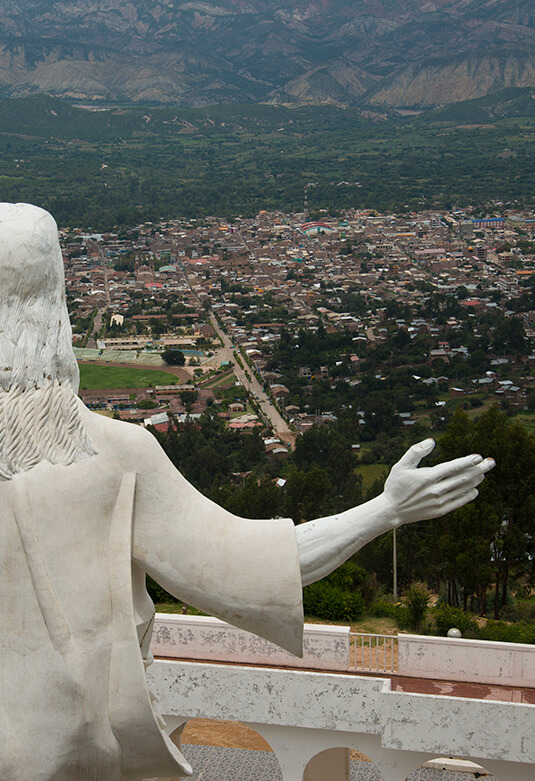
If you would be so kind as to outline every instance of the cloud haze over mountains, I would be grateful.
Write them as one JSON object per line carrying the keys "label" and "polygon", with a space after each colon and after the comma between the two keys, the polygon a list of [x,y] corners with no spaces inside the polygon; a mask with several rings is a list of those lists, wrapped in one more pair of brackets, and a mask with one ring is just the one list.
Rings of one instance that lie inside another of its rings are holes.
{"label": "cloud haze over mountains", "polygon": [[0,8],[0,92],[5,96],[20,96],[39,92],[79,100],[170,102],[196,106],[217,102],[335,103],[403,107],[442,105],[486,95],[507,87],[535,87],[535,10],[532,0],[275,0],[220,0],[216,2],[167,0],[4,0]]}

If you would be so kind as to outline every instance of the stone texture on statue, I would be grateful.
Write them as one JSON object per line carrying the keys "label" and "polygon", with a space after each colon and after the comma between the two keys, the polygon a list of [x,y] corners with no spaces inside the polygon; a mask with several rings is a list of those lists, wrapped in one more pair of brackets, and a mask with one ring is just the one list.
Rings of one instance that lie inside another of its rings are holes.
{"label": "stone texture on statue", "polygon": [[78,372],[71,345],[71,331],[65,301],[62,258],[54,218],[39,208],[25,204],[0,204],[0,584],[0,779],[8,781],[116,781],[191,773],[191,768],[167,736],[146,684],[144,668],[151,661],[149,648],[154,609],[145,589],[145,573],[183,601],[300,655],[302,628],[301,584],[325,575],[370,539],[399,524],[441,514],[476,497],[476,487],[493,463],[471,456],[439,467],[416,469],[421,458],[431,450],[430,442],[414,447],[394,469],[381,498],[339,515],[295,529],[291,519],[247,520],[232,515],[203,496],[178,473],[153,437],[143,429],[89,412],[77,398]]}
{"label": "stone texture on statue", "polygon": [[0,340],[2,404],[0,465],[2,512],[0,531],[0,570],[2,582],[0,620],[0,778],[15,781],[87,781],[174,775],[191,769],[162,731],[145,682],[143,655],[148,655],[153,607],[144,589],[145,570],[186,599],[226,620],[249,627],[298,652],[302,616],[297,548],[292,521],[246,521],[232,517],[197,493],[170,464],[152,436],[144,430],[90,413],[75,396],[77,367],[72,354],[68,316],[65,308],[61,258],[55,223],[47,213],[28,205],[0,206]]}

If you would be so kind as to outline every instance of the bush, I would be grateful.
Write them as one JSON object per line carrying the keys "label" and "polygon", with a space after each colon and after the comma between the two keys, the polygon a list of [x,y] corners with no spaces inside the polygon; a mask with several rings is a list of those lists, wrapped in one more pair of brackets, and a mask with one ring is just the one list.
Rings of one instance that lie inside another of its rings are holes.
{"label": "bush", "polygon": [[388,617],[397,620],[397,613],[399,606],[386,598],[378,598],[373,603],[370,609],[370,614],[377,617]]}
{"label": "bush", "polygon": [[367,612],[371,611],[376,601],[380,599],[385,593],[386,590],[383,584],[379,584],[376,572],[368,572],[362,583],[360,585],[359,590],[364,600]]}
{"label": "bush", "polygon": [[157,603],[180,604],[179,601],[167,592],[147,574],[146,579],[146,589],[153,602]]}
{"label": "bush", "polygon": [[530,622],[535,620],[535,604],[532,602],[523,604],[523,603],[518,604],[517,609],[517,618],[522,621],[526,621]]}
{"label": "bush", "polygon": [[428,607],[429,599],[429,595],[425,589],[412,585],[407,595],[406,600],[408,628],[414,631],[418,631],[422,626]]}
{"label": "bush", "polygon": [[319,618],[335,621],[351,621],[359,619],[362,615],[364,610],[364,601],[361,595],[355,592],[351,592],[326,582],[320,581],[305,587],[303,594],[303,601],[305,612]]}
{"label": "bush", "polygon": [[527,623],[509,624],[504,622],[489,620],[484,627],[480,628],[478,633],[479,639],[493,641],[535,644],[535,623]]}
{"label": "bush", "polygon": [[443,636],[447,636],[448,630],[452,628],[458,628],[464,636],[468,631],[472,636],[476,636],[478,632],[478,627],[477,623],[471,614],[467,613],[460,609],[444,604],[439,604],[434,611],[433,616],[438,634]]}
{"label": "bush", "polygon": [[411,624],[409,610],[407,605],[399,603],[395,605],[394,604],[393,617],[397,625],[398,629],[403,631],[411,629]]}
{"label": "bush", "polygon": [[355,591],[363,584],[368,574],[366,570],[350,560],[348,560],[326,578],[326,582],[343,590]]}
{"label": "bush", "polygon": [[412,586],[407,595],[406,603],[393,603],[386,598],[378,599],[374,602],[371,608],[371,615],[378,616],[390,617],[396,622],[398,629],[403,630],[418,631],[422,631],[425,617],[428,607],[429,595],[422,587]]}

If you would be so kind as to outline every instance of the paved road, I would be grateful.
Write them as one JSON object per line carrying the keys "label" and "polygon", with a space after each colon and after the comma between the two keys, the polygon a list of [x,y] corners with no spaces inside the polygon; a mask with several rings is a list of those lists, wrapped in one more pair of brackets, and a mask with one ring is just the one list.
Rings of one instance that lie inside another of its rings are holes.
{"label": "paved road", "polygon": [[[276,435],[285,443],[293,446],[295,442],[295,433],[291,431],[286,422],[276,409],[251,370],[248,368],[248,377],[237,364],[233,354],[233,347],[230,339],[220,326],[214,314],[210,312],[210,320],[216,332],[221,339],[223,346],[219,352],[220,361],[228,361],[232,362],[235,374],[239,381],[257,402],[265,422],[272,426]],[[181,263],[184,278],[194,296],[199,300]],[[241,239],[247,249],[251,251],[240,233]],[[252,254],[256,261],[256,256]]]}
{"label": "paved road", "polygon": [[257,402],[264,417],[272,426],[276,434],[283,442],[293,445],[295,441],[295,434],[289,427],[271,401],[254,375],[253,371],[247,367],[248,376],[245,375],[245,371],[239,367],[233,354],[233,345],[228,335],[223,331],[218,322],[215,315],[211,314],[210,319],[213,326],[221,340],[223,345],[222,349],[223,359],[233,362],[234,367],[234,371],[239,381],[248,391]]}
{"label": "paved road", "polygon": [[[101,329],[104,316],[107,316],[108,307],[111,307],[111,298],[108,281],[108,276],[109,272],[107,264],[107,259],[101,246],[97,243],[97,247],[102,263],[104,283],[104,288],[106,299],[106,306],[100,307],[98,310],[94,320],[92,329],[94,333],[99,333]],[[96,341],[91,337],[88,341],[88,346],[96,346]]]}

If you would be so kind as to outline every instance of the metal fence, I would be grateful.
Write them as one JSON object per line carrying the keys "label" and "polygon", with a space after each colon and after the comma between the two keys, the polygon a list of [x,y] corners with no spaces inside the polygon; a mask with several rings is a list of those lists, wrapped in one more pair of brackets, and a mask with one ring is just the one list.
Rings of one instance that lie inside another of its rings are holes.
{"label": "metal fence", "polygon": [[382,673],[393,673],[398,671],[398,636],[350,632],[350,670]]}

